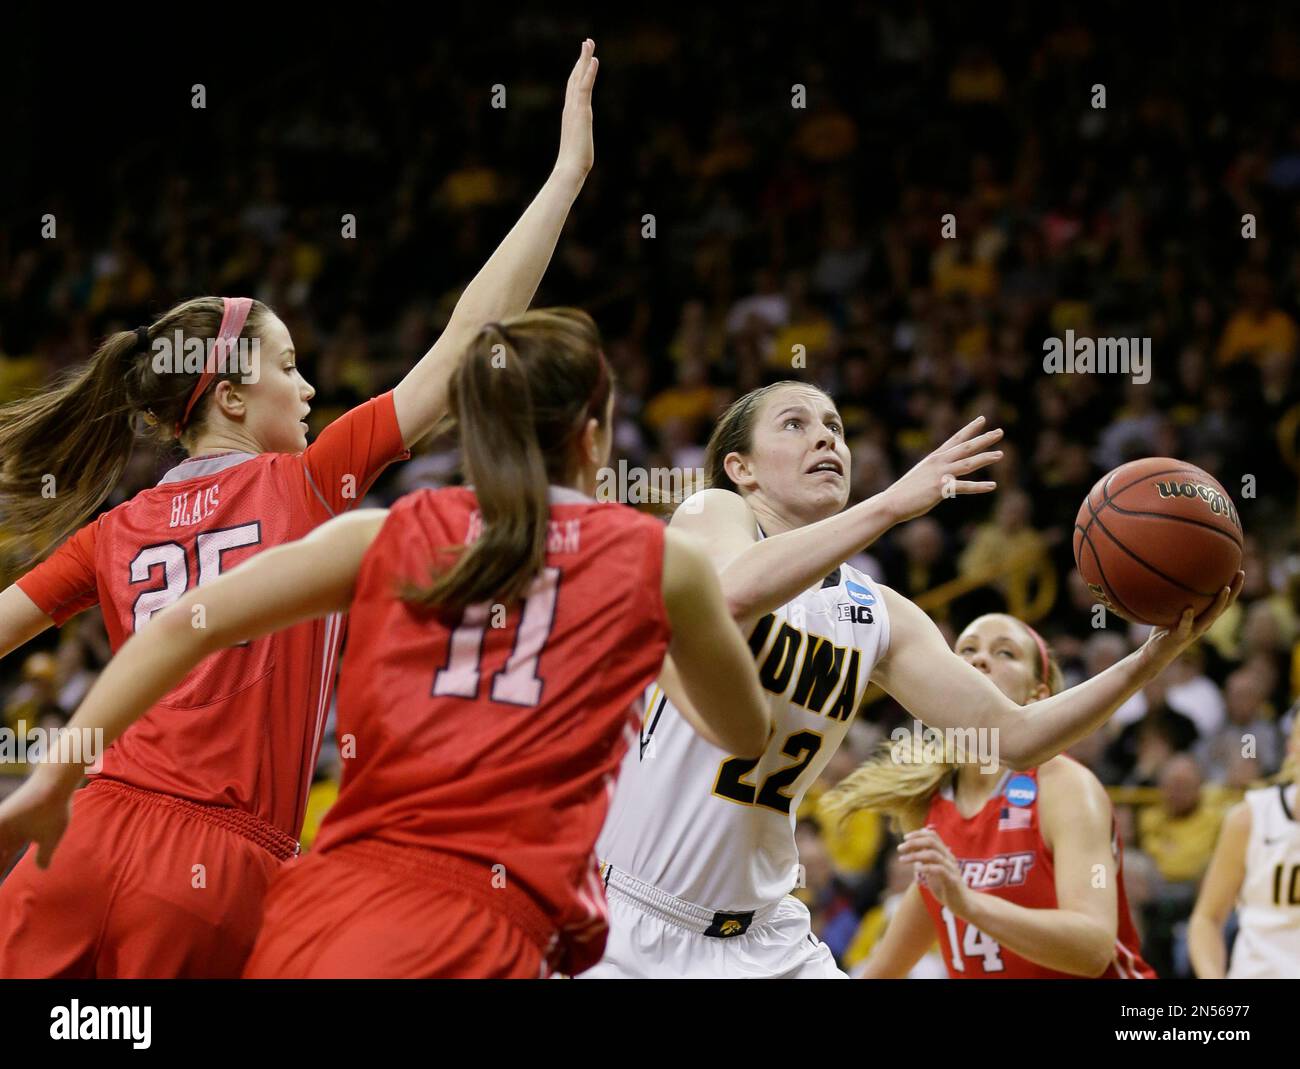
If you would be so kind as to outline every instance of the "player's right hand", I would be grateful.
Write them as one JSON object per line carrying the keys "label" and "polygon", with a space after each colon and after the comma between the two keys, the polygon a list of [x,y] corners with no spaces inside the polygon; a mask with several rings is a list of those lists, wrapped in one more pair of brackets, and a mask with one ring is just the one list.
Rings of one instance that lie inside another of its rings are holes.
{"label": "player's right hand", "polygon": [[980,433],[985,421],[983,415],[969,423],[915,466],[881,495],[888,498],[897,523],[925,514],[944,498],[958,495],[987,493],[997,488],[996,481],[966,481],[965,476],[1000,459],[1003,455],[1000,450],[985,450],[1003,437],[1003,431],[999,428]]}
{"label": "player's right hand", "polygon": [[47,868],[71,818],[71,794],[50,782],[50,778],[42,775],[45,765],[41,767],[0,805],[0,863],[4,862],[26,843],[35,843],[38,849],[36,863],[41,870]]}
{"label": "player's right hand", "polygon": [[588,38],[583,42],[580,55],[568,79],[562,118],[561,142],[555,169],[579,182],[584,179],[594,163],[593,118],[591,104],[592,91],[599,62],[594,56],[595,42]]}
{"label": "player's right hand", "polygon": [[961,868],[951,850],[931,825],[905,834],[897,850],[900,860],[914,865],[917,882],[926,886],[940,903],[959,916],[966,915],[965,898],[971,892],[964,882]]}

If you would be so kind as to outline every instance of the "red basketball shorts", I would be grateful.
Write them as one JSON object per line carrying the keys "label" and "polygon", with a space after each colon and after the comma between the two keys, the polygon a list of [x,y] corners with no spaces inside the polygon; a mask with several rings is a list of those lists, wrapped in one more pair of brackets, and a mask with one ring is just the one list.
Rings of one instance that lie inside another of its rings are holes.
{"label": "red basketball shorts", "polygon": [[258,978],[537,978],[549,975],[545,951],[553,940],[554,928],[525,892],[509,887],[493,888],[491,871],[470,862],[425,850],[369,841],[349,843],[293,861],[277,876],[268,894],[262,928],[243,975]]}
{"label": "red basketball shorts", "polygon": [[[73,818],[47,870],[38,870],[31,847],[0,886],[0,977],[49,978],[214,978],[239,976],[256,934],[263,898],[273,876],[293,850],[289,837],[250,816],[98,779],[74,795]],[[248,837],[251,826],[262,844]]]}

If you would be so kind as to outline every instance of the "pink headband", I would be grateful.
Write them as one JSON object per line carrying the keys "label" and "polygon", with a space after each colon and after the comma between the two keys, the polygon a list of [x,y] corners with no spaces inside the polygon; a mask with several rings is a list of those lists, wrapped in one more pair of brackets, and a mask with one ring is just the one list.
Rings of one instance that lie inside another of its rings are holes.
{"label": "pink headband", "polygon": [[227,349],[240,336],[251,310],[253,300],[249,298],[222,298],[224,307],[222,320],[204,369],[174,430],[174,437],[179,438],[189,419],[192,410],[216,377],[217,369],[222,366]]}
{"label": "pink headband", "polygon": [[1039,648],[1041,669],[1041,682],[1050,687],[1049,670],[1049,656],[1048,649],[1044,641],[1035,629],[1025,622],[1020,622],[1031,635]]}

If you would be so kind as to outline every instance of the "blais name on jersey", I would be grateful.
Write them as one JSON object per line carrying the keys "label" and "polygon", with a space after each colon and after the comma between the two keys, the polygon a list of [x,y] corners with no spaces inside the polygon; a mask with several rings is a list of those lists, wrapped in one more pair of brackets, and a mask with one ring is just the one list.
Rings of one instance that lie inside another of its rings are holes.
{"label": "blais name on jersey", "polygon": [[219,506],[219,483],[193,492],[187,491],[172,497],[169,528],[189,526],[199,523],[214,511]]}

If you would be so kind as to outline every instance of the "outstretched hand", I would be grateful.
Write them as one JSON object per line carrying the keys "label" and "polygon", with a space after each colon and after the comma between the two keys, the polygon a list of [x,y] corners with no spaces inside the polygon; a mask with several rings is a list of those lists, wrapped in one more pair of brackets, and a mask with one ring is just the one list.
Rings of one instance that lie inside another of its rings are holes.
{"label": "outstretched hand", "polygon": [[1221,588],[1214,602],[1198,616],[1194,616],[1191,608],[1186,607],[1176,627],[1155,628],[1143,646],[1157,672],[1161,671],[1176,659],[1186,649],[1202,636],[1238,597],[1244,583],[1245,573],[1239,569],[1230,586]]}
{"label": "outstretched hand", "polygon": [[899,523],[925,514],[944,498],[958,495],[987,493],[997,488],[996,481],[966,481],[965,476],[998,460],[1004,455],[1001,451],[987,449],[1002,438],[1004,432],[999,428],[980,433],[985,421],[982,415],[968,424],[921,461],[884,492],[890,499]]}
{"label": "outstretched hand", "polygon": [[594,54],[595,42],[587,38],[582,45],[580,55],[567,81],[562,121],[561,138],[556,168],[578,182],[584,179],[594,163],[593,119],[591,97],[599,63]]}

